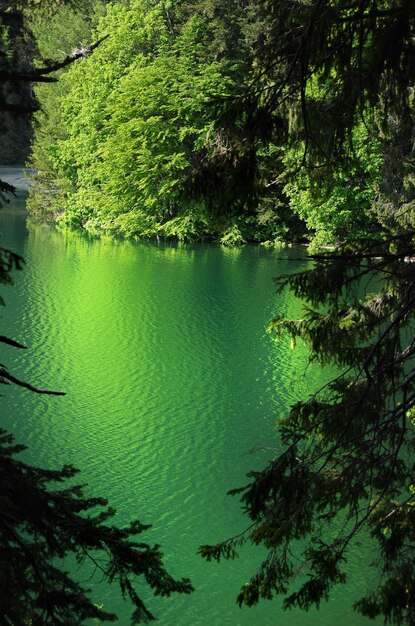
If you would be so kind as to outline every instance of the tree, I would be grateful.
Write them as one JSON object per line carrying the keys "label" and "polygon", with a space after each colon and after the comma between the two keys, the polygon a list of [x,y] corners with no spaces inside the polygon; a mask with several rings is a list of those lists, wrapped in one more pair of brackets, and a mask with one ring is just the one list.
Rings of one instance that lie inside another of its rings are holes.
{"label": "tree", "polygon": [[[2,564],[0,579],[0,622],[16,626],[34,625],[69,626],[81,625],[86,619],[95,618],[105,621],[115,621],[117,617],[95,604],[84,588],[57,564],[59,559],[74,557],[79,564],[89,560],[108,582],[117,582],[123,595],[129,598],[133,605],[132,624],[146,623],[155,619],[137,592],[135,583],[143,579],[156,595],[168,596],[174,593],[190,593],[193,587],[188,579],[175,580],[165,569],[159,545],[151,546],[138,538],[149,526],[133,520],[126,528],[118,528],[110,522],[115,513],[104,498],[86,497],[83,486],[72,483],[77,470],[69,465],[57,470],[48,470],[28,465],[15,457],[26,448],[13,443],[13,436],[0,428],[0,560]],[[19,84],[35,81],[55,81],[52,73],[94,49],[96,44],[67,57],[59,62],[49,62],[36,69],[12,69],[4,47],[0,50],[0,81]],[[0,284],[12,284],[12,271],[22,269],[23,259],[9,250],[0,247]],[[5,365],[0,365],[0,384],[14,384],[36,393],[59,395],[63,392],[41,389],[14,376]],[[0,336],[0,343],[10,345],[17,349],[24,347],[8,337]],[[23,100],[17,109],[26,112],[32,110],[34,103]],[[14,189],[1,182],[0,190],[3,198]],[[0,103],[0,110],[9,109]]]}
{"label": "tree", "polygon": [[251,472],[249,484],[230,493],[239,495],[252,524],[244,531],[216,545],[200,547],[206,559],[235,558],[240,547],[247,542],[267,547],[268,556],[239,594],[238,603],[250,605],[278,593],[284,596],[284,607],[297,606],[305,610],[327,598],[332,587],[347,580],[343,567],[349,547],[359,534],[370,535],[378,549],[375,566],[379,574],[376,586],[355,604],[355,609],[370,617],[382,616],[394,624],[415,624],[415,561],[414,434],[415,376],[413,371],[415,307],[415,250],[413,164],[414,109],[413,105],[414,67],[410,61],[415,51],[415,7],[409,0],[313,0],[309,2],[264,3],[263,10],[268,22],[267,39],[259,51],[257,76],[229,103],[223,103],[224,112],[231,110],[244,121],[246,135],[254,153],[265,139],[260,119],[274,120],[272,131],[275,142],[278,134],[301,155],[295,172],[276,172],[275,180],[295,178],[304,167],[318,197],[328,197],[336,186],[336,172],[351,173],[356,162],[356,129],[362,124],[376,129],[382,157],[381,173],[371,211],[376,228],[357,238],[352,231],[334,250],[313,255],[313,269],[277,279],[278,289],[288,288],[307,302],[302,319],[275,318],[269,329],[279,337],[289,335],[293,342],[302,339],[310,346],[310,360],[338,367],[339,375],[309,398],[300,400],[278,424],[284,449],[262,472]]}
{"label": "tree", "polygon": [[[183,1],[171,3],[136,0],[128,3],[114,3],[96,25],[97,38],[110,35],[91,58],[70,68],[61,81],[62,94],[57,104],[43,87],[36,90],[44,109],[37,117],[32,164],[42,173],[28,204],[30,212],[57,220],[61,224],[124,236],[192,238],[210,236],[221,238],[224,242],[273,239],[287,230],[285,221],[294,226],[291,212],[282,210],[281,194],[269,190],[261,207],[245,202],[235,211],[230,209],[229,197],[233,197],[232,178],[221,172],[220,163],[234,156],[241,173],[248,164],[250,155],[241,156],[229,142],[230,135],[213,126],[216,114],[212,104],[230,96],[250,72],[255,14],[245,12],[245,2],[235,1],[190,3]],[[208,163],[213,157],[218,165],[211,179]],[[42,193],[42,189],[54,189],[56,194]],[[271,158],[268,150],[263,156],[264,161]],[[50,111],[48,123],[43,112]],[[278,204],[279,212],[272,209]]]}
{"label": "tree", "polygon": [[[36,215],[42,206],[42,215],[48,217],[57,211],[57,189],[66,189],[65,182],[61,177],[57,177],[54,162],[57,141],[66,137],[62,122],[60,104],[68,89],[68,84],[59,78],[71,66],[68,65],[52,75],[60,80],[54,83],[35,83],[34,87],[38,108],[32,118],[32,137],[29,164],[36,172],[36,186],[32,187],[27,206],[32,215]],[[25,13],[26,22],[34,38],[40,59],[57,58],[61,60],[74,51],[85,50],[93,39],[92,32],[105,8],[101,0],[83,0],[74,5],[66,3],[57,7],[53,11],[46,5]]]}

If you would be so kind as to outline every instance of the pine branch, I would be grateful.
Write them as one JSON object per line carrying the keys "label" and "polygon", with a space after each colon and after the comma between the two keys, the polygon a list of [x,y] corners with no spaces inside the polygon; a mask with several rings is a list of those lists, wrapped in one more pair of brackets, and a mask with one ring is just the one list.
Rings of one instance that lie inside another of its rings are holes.
{"label": "pine branch", "polygon": [[49,75],[64,68],[78,60],[86,57],[104,41],[110,36],[106,35],[93,44],[92,45],[76,49],[72,53],[68,55],[61,62],[49,62],[43,67],[34,69],[29,72],[8,71],[4,70],[0,71],[0,81],[14,82],[13,83],[22,81],[25,82],[57,82],[58,78]]}
{"label": "pine branch", "polygon": [[29,383],[18,378],[9,373],[5,368],[0,366],[0,380],[4,379],[12,383],[38,394],[54,395],[59,396],[66,395],[66,392],[52,390],[42,389],[34,386]]}

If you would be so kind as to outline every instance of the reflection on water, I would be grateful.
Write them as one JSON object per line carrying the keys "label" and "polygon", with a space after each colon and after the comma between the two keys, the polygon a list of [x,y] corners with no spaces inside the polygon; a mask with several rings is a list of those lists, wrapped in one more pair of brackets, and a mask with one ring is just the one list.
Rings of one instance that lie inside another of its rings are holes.
{"label": "reflection on water", "polygon": [[[320,611],[282,613],[279,601],[262,603],[259,607],[239,609],[234,602],[240,585],[259,564],[263,555],[260,549],[247,549],[240,560],[219,565],[206,563],[195,554],[199,544],[219,541],[247,525],[236,500],[225,495],[228,490],[245,482],[246,471],[264,466],[278,443],[275,425],[278,416],[302,393],[308,393],[323,381],[320,372],[306,368],[305,350],[291,350],[288,341],[276,345],[265,333],[266,324],[274,312],[293,312],[299,305],[292,296],[275,296],[272,277],[293,268],[295,262],[276,260],[282,254],[256,247],[226,249],[210,245],[158,245],[96,240],[71,232],[61,232],[39,224],[25,224],[24,215],[9,210],[0,216],[3,243],[22,253],[28,261],[24,272],[16,276],[16,287],[6,290],[7,310],[2,320],[5,331],[31,347],[23,360],[10,349],[4,357],[16,373],[37,384],[66,390],[64,398],[41,398],[17,389],[7,389],[2,423],[16,434],[18,440],[30,446],[25,458],[51,468],[69,462],[81,468],[83,482],[88,482],[96,495],[105,494],[117,509],[120,525],[135,517],[154,525],[147,539],[163,543],[167,566],[175,576],[190,576],[197,590],[191,596],[148,600],[163,626],[211,626],[332,625],[336,619],[346,626],[369,623],[351,610],[351,603],[364,592],[367,581],[363,555],[353,554],[348,585],[338,590]],[[85,580],[94,590],[94,598],[107,609],[119,612],[121,625],[129,623],[129,614],[116,589]]]}

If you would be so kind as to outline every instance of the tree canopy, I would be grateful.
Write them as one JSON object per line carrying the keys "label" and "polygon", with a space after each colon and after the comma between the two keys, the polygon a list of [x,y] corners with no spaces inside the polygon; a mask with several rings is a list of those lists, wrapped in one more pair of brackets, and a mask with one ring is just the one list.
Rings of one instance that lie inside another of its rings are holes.
{"label": "tree canopy", "polygon": [[308,343],[311,361],[336,365],[340,375],[309,398],[301,399],[278,424],[284,449],[262,472],[251,473],[249,484],[230,493],[238,494],[252,523],[247,530],[214,546],[202,546],[201,552],[207,559],[234,558],[245,541],[266,546],[268,554],[261,567],[241,589],[238,602],[250,605],[279,593],[284,596],[284,606],[306,609],[327,599],[333,585],[347,581],[344,566],[349,547],[359,534],[370,535],[378,546],[374,567],[378,577],[373,587],[354,606],[367,617],[381,616],[395,624],[413,624],[415,610],[414,531],[414,371],[414,240],[412,171],[414,118],[413,99],[413,66],[409,60],[415,52],[415,8],[411,2],[350,2],[317,0],[310,2],[264,3],[264,9],[272,20],[268,38],[261,51],[261,70],[231,106],[246,121],[246,131],[255,147],[263,131],[254,116],[265,115],[270,119],[286,118],[287,142],[296,146],[301,170],[288,185],[294,200],[298,192],[322,200],[321,211],[338,198],[339,179],[347,195],[368,175],[368,167],[360,169],[362,128],[368,139],[368,158],[378,162],[373,191],[366,200],[357,194],[354,208],[360,227],[346,231],[334,250],[313,254],[313,269],[277,279],[278,289],[289,288],[307,303],[300,319],[274,318],[269,332]]}
{"label": "tree canopy", "polygon": [[[243,186],[251,160],[250,151],[242,155],[237,124],[230,130],[216,126],[217,107],[233,95],[250,74],[256,34],[255,12],[247,11],[244,2],[154,3],[138,0],[127,3],[112,3],[96,25],[95,38],[108,37],[89,60],[72,67],[62,78],[62,92],[46,123],[42,111],[33,149],[32,165],[39,173],[37,186],[28,205],[32,214],[56,218],[60,224],[80,226],[89,230],[124,236],[194,238],[213,236],[230,243],[246,240],[274,240],[290,230],[294,238],[304,232],[301,222],[282,202],[283,191],[269,188],[260,204],[250,202],[251,190],[232,207],[238,192],[231,185]],[[46,114],[49,110],[50,90],[42,87],[37,93]],[[263,168],[276,155],[273,146],[266,148],[261,158]],[[44,197],[45,181],[56,190],[54,198]],[[226,165],[231,158],[240,175],[237,181]]]}

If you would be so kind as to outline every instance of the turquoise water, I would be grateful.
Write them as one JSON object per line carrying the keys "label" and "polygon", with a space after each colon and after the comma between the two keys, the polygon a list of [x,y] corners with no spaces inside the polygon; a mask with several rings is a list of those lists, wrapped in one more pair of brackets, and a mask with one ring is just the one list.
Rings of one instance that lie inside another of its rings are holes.
{"label": "turquoise water", "polygon": [[[2,423],[29,447],[24,456],[31,462],[52,468],[70,462],[82,470],[81,481],[89,484],[90,494],[105,495],[118,510],[117,520],[121,525],[133,517],[154,525],[145,540],[162,543],[169,571],[176,576],[190,576],[195,587],[193,595],[161,599],[143,593],[162,626],[210,626],[331,625],[337,621],[346,626],[373,623],[352,612],[351,603],[363,594],[371,579],[366,569],[367,554],[356,549],[351,558],[348,584],[335,592],[329,602],[309,613],[281,611],[279,600],[263,602],[257,607],[239,609],[234,601],[239,589],[260,563],[263,553],[259,548],[243,550],[240,559],[230,563],[206,563],[195,553],[200,543],[214,543],[243,529],[247,524],[236,499],[225,495],[228,490],[244,483],[246,471],[263,467],[278,446],[276,420],[300,394],[314,390],[322,380],[320,372],[307,368],[305,349],[291,350],[288,341],[275,344],[264,330],[274,311],[295,314],[300,305],[290,296],[276,296],[272,277],[305,265],[305,261],[289,260],[300,255],[299,251],[276,252],[257,247],[229,249],[212,245],[160,245],[89,239],[77,233],[62,233],[42,224],[27,224],[19,207],[10,207],[0,213],[1,243],[25,255],[27,268],[16,275],[16,286],[5,289],[6,308],[1,312],[3,331],[31,348],[23,354],[8,349],[3,359],[14,372],[35,384],[67,391],[66,397],[40,397],[20,389],[7,388],[2,403]],[[93,589],[94,600],[119,615],[121,625],[129,625],[129,608],[119,597],[118,589],[89,579],[90,573],[80,570],[75,574]]]}

